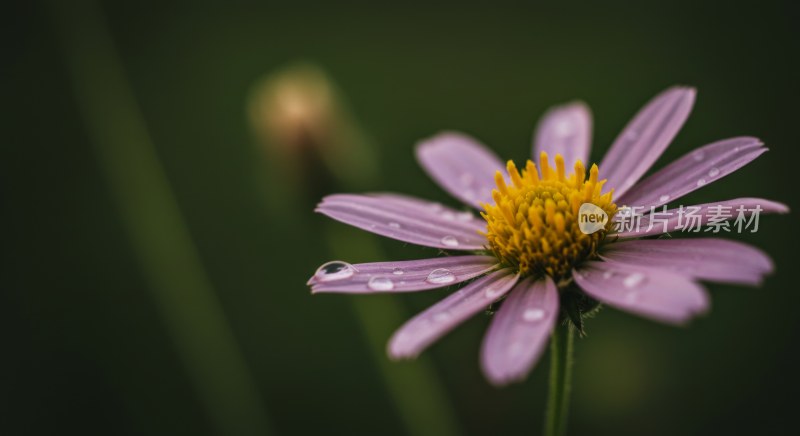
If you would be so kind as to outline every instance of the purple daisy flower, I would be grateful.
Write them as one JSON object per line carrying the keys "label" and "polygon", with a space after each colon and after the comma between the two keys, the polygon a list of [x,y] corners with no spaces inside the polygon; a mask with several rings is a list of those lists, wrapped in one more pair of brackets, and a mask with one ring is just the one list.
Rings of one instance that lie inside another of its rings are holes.
{"label": "purple daisy flower", "polygon": [[[654,97],[625,127],[598,166],[593,164],[587,173],[583,164],[589,157],[592,122],[589,108],[580,102],[557,107],[546,113],[534,133],[533,156],[539,158],[538,165],[529,160],[521,171],[510,160],[506,165],[478,141],[460,133],[442,133],[420,143],[415,150],[420,164],[439,185],[462,202],[481,211],[479,215],[396,194],[333,195],[323,198],[316,211],[347,224],[400,241],[441,249],[452,255],[423,260],[354,264],[334,260],[321,266],[309,282],[313,292],[370,293],[422,291],[470,282],[406,323],[392,337],[387,350],[392,358],[412,358],[456,326],[494,303],[503,300],[488,329],[481,350],[481,365],[487,378],[496,386],[523,379],[535,365],[559,319],[576,319],[569,314],[565,297],[584,308],[597,302],[666,323],[682,324],[709,309],[709,298],[698,280],[757,285],[774,269],[770,258],[758,249],[742,243],[717,238],[665,239],[640,239],[688,228],[683,208],[666,210],[666,204],[737,170],[768,150],[756,137],[735,137],[702,146],[640,181],[676,135],[693,108],[695,89],[675,86]],[[695,212],[697,225],[730,225],[726,219],[751,219],[759,213],[786,213],[786,205],[760,198],[739,198],[684,208]],[[586,232],[579,219],[587,203],[599,215],[599,229]],[[715,207],[736,212],[730,217],[714,218]],[[548,155],[555,155],[552,167]]]}

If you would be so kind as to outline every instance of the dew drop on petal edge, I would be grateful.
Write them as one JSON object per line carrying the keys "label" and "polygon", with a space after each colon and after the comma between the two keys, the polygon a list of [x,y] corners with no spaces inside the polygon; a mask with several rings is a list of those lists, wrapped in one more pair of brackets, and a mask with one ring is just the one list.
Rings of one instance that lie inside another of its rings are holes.
{"label": "dew drop on petal edge", "polygon": [[324,264],[318,268],[315,274],[316,279],[321,282],[325,282],[345,279],[351,277],[356,271],[352,265],[346,262],[340,261],[331,261]]}
{"label": "dew drop on petal edge", "polygon": [[453,236],[449,235],[445,236],[441,239],[441,243],[446,246],[453,247],[458,246],[459,244],[458,240]]}
{"label": "dew drop on petal edge", "polygon": [[468,221],[472,220],[475,216],[470,212],[466,211],[464,212],[460,212],[456,215],[456,219],[459,221]]}

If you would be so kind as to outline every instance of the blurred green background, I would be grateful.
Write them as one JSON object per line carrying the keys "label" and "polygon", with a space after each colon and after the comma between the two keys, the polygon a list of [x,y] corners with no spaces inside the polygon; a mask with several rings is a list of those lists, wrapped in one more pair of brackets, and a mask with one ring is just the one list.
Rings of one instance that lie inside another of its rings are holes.
{"label": "blurred green background", "polygon": [[[311,211],[321,194],[343,189],[405,192],[456,206],[414,163],[413,143],[443,129],[462,130],[478,137],[505,158],[526,159],[535,120],[551,105],[579,98],[591,105],[595,119],[593,159],[598,161],[621,128],[646,100],[672,84],[689,84],[700,90],[693,115],[657,166],[713,140],[740,135],[760,136],[772,150],[739,172],[688,197],[687,203],[759,195],[798,207],[796,188],[799,16],[790,2],[633,2],[472,4],[313,4],[306,2],[102,2],[93,4],[30,1],[5,8],[2,16],[0,197],[4,222],[0,307],[0,434],[319,434],[405,434],[412,431],[386,377],[421,368],[434,376],[435,384],[446,423],[422,422],[430,430],[441,424],[459,434],[539,434],[546,395],[547,360],[543,359],[526,382],[503,389],[492,388],[481,376],[476,358],[488,317],[476,317],[432,347],[421,362],[388,363],[380,348],[398,324],[390,316],[388,330],[364,331],[365,311],[388,306],[401,321],[446,295],[446,291],[389,296],[310,295],[305,283],[319,264],[337,256],[328,233],[348,231]],[[793,434],[796,429],[799,295],[794,277],[798,232],[795,215],[763,217],[757,235],[732,235],[769,251],[778,269],[760,290],[710,284],[714,310],[685,329],[667,327],[608,309],[587,324],[589,336],[578,341],[570,434]],[[292,168],[254,128],[247,109],[262,78],[300,62],[316,64],[335,85],[344,122],[361,128],[357,142],[369,147],[378,164],[372,166],[352,150],[338,154],[343,161],[377,170],[370,179],[340,183],[324,178],[320,162]],[[349,261],[417,258],[436,252],[368,236],[364,248],[349,246]],[[124,153],[142,145],[154,146],[153,163]],[[134,230],[183,229],[141,242]],[[140,178],[153,192],[125,185],[125,174]],[[136,171],[163,167],[163,185],[159,176]],[[172,279],[185,288],[170,294]]]}

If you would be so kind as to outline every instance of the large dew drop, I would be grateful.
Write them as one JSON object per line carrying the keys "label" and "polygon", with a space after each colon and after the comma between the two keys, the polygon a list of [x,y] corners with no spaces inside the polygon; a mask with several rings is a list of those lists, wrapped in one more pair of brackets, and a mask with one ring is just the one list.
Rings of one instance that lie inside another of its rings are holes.
{"label": "large dew drop", "polygon": [[320,282],[327,282],[345,279],[350,277],[357,271],[351,264],[341,261],[332,261],[324,264],[318,268],[315,274],[315,278]]}
{"label": "large dew drop", "polygon": [[380,291],[388,291],[394,289],[394,282],[387,277],[374,276],[368,281],[367,285],[371,290]]}
{"label": "large dew drop", "polygon": [[438,268],[430,272],[425,281],[432,284],[445,284],[455,282],[456,278],[455,274],[451,271],[447,269],[442,268]]}

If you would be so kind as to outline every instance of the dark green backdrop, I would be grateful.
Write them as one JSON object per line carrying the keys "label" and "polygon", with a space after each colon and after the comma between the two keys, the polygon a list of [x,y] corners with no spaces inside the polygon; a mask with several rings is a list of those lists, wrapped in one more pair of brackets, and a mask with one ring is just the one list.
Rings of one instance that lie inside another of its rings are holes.
{"label": "dark green backdrop", "polygon": [[[329,255],[323,232],[335,225],[312,213],[314,198],[292,195],[271,176],[247,120],[246,105],[251,88],[261,77],[299,60],[316,63],[335,81],[378,156],[378,176],[364,189],[406,192],[455,205],[416,165],[411,150],[415,142],[442,129],[464,130],[482,139],[502,156],[520,161],[528,156],[533,124],[548,106],[580,97],[592,107],[595,119],[593,159],[599,160],[621,127],[648,98],[674,83],[696,86],[700,92],[692,117],[658,165],[712,140],[744,134],[761,137],[772,151],[734,175],[689,197],[698,202],[741,196],[765,196],[798,207],[796,180],[798,149],[798,15],[788,2],[588,2],[487,4],[369,3],[358,5],[244,2],[101,2],[100,6],[122,66],[202,264],[230,324],[274,434],[404,434],[404,428],[366,344],[349,296],[311,296],[303,283]],[[69,33],[86,30],[69,3],[30,1],[2,8],[0,204],[3,218],[0,305],[0,434],[214,434],[214,428],[160,315],[97,153],[68,66],[75,53],[64,49]],[[579,341],[570,429],[572,434],[791,434],[796,427],[798,354],[797,219],[793,215],[762,217],[760,232],[740,237],[770,252],[778,270],[759,290],[712,284],[713,312],[686,328],[671,328],[607,309],[588,324],[589,337]],[[546,392],[547,363],[543,360],[526,383],[495,390],[481,376],[477,362],[479,343],[488,319],[480,315],[427,351],[464,434],[539,434]],[[442,291],[395,298],[408,317],[444,295]],[[408,259],[431,252],[380,239],[386,257]]]}

